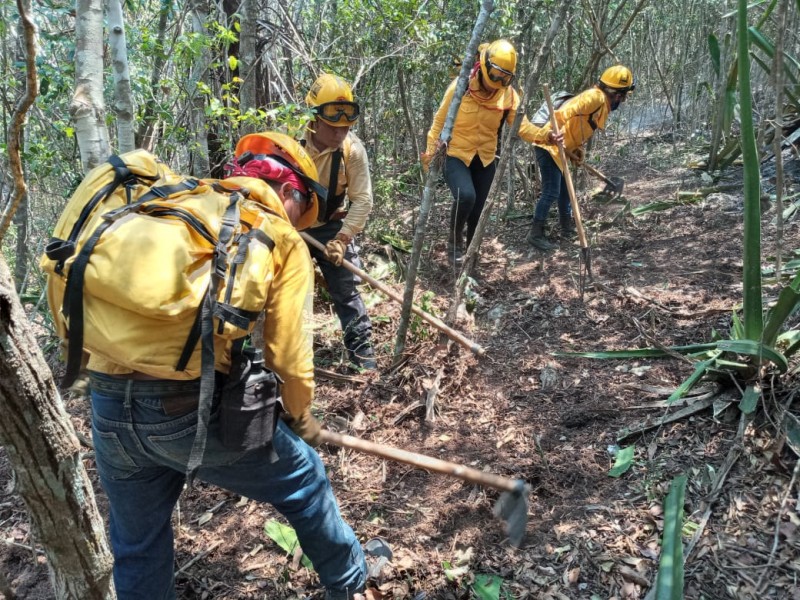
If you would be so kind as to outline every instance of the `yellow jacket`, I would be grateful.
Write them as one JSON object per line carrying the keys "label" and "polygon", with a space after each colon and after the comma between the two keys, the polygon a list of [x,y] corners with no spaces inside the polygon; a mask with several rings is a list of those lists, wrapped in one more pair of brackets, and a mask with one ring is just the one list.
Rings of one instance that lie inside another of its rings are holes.
{"label": "yellow jacket", "polygon": [[[281,201],[269,185],[258,179],[243,177],[225,179],[225,183],[248,188],[251,192],[250,198],[257,200],[269,208],[270,236],[276,245],[271,253],[272,267],[271,281],[264,310],[265,316],[263,335],[265,342],[263,350],[266,365],[283,379],[282,396],[285,408],[294,417],[299,417],[312,402],[314,390],[313,354],[311,321],[314,279],[312,263],[307,246],[290,223]],[[131,368],[93,353],[89,358],[88,369],[114,375],[123,375],[131,372]],[[216,371],[227,372],[230,367],[230,343],[221,338],[215,338]],[[160,341],[155,339],[153,352],[158,352]],[[175,379],[189,378],[182,373],[175,373]],[[146,373],[158,377],[163,377],[163,373]]]}
{"label": "yellow jacket", "polygon": [[[343,220],[341,232],[353,237],[363,230],[373,205],[373,199],[368,157],[364,145],[351,130],[343,143],[343,156],[340,164],[335,195],[346,194],[346,201],[349,205],[347,214]],[[312,133],[310,129],[306,131],[304,148],[314,162],[319,174],[319,181],[324,187],[329,187],[333,153],[337,150],[330,148],[320,151],[315,147],[311,137]],[[311,228],[322,226],[324,214]],[[345,209],[345,203],[342,203],[341,209]]]}
{"label": "yellow jacket", "polygon": [[[583,146],[594,134],[595,128],[604,130],[606,121],[610,111],[610,104],[605,93],[596,86],[579,93],[554,111],[560,130],[564,135],[565,150],[574,151]],[[561,162],[557,145],[540,142],[536,142],[536,145],[546,149],[563,172],[564,166]],[[549,133],[551,127],[549,123],[542,127],[543,132]],[[596,124],[594,129],[590,123]]]}
{"label": "yellow jacket", "polygon": [[[468,89],[461,101],[452,132],[452,137],[448,144],[447,155],[457,158],[469,165],[477,153],[484,166],[489,165],[496,157],[499,128],[504,115],[508,126],[512,126],[520,100],[518,93],[511,87],[499,89],[486,98],[477,77],[473,76],[469,81]],[[423,159],[432,157],[443,127],[458,82],[456,78],[448,87],[427,136],[427,149]],[[529,143],[542,142],[546,141],[546,132],[532,123],[525,116],[519,130],[519,137]]]}

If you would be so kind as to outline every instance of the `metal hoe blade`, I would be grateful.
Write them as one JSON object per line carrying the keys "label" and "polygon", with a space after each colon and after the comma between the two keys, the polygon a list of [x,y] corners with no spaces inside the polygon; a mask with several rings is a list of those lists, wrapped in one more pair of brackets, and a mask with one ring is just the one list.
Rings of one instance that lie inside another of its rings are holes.
{"label": "metal hoe blade", "polygon": [[503,492],[495,504],[493,511],[495,517],[502,519],[505,523],[509,542],[515,547],[519,547],[526,531],[528,508],[528,498],[531,490],[530,486],[521,480],[516,480],[516,490]]}
{"label": "metal hoe blade", "polygon": [[602,192],[616,197],[621,196],[624,188],[624,181],[622,178],[613,176],[602,179],[606,184]]}

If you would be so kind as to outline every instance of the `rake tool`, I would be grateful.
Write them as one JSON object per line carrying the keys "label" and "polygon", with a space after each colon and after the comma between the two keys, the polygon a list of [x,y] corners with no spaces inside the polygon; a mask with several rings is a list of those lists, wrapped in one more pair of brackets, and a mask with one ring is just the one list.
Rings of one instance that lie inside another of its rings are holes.
{"label": "rake tool", "polygon": [[517,548],[521,542],[526,529],[530,486],[522,480],[515,480],[425,455],[404,450],[323,429],[321,433],[321,441],[337,446],[376,456],[422,469],[457,478],[472,483],[499,490],[503,492],[494,506],[493,514],[505,522],[507,535],[511,544]]}
{"label": "rake tool", "polygon": [[[560,158],[563,167],[563,175],[566,183],[581,248],[581,263],[585,265],[586,271],[589,281],[593,280],[591,268],[591,255],[581,218],[580,211],[575,192],[566,152],[563,142],[558,143]],[[552,132],[556,135],[560,133],[550,93],[548,84],[543,84],[543,90],[549,112]],[[585,288],[585,280],[583,272],[583,268],[580,268],[579,285],[581,296],[582,298]]]}
{"label": "rake tool", "polygon": [[[471,351],[478,356],[485,354],[485,349],[456,330],[449,327],[445,323],[412,304],[411,310],[421,318],[441,331],[449,337]],[[393,290],[348,261],[343,259],[342,266],[368,283],[374,288],[380,291],[396,302],[403,304],[403,298]],[[303,240],[324,254],[326,250],[325,246],[305,232],[301,231],[299,233]]]}

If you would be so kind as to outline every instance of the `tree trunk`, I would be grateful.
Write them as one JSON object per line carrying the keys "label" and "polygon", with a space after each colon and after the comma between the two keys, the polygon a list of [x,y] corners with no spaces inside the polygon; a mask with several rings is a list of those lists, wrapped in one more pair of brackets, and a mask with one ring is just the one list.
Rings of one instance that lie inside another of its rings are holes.
{"label": "tree trunk", "polygon": [[150,81],[150,93],[144,107],[141,120],[141,125],[137,135],[136,145],[151,152],[155,144],[158,119],[156,112],[156,101],[161,75],[165,62],[165,46],[167,22],[172,5],[170,0],[160,0],[159,19],[157,31],[156,50],[153,60]]}
{"label": "tree trunk", "polygon": [[75,57],[76,85],[69,111],[75,126],[75,131],[80,151],[83,168],[87,171],[106,160],[111,153],[108,132],[105,122],[105,106],[103,96],[103,7],[102,0],[77,0]]}
{"label": "tree trunk", "polygon": [[[256,57],[256,37],[258,9],[258,3],[254,0],[242,0],[240,7],[239,73],[242,80],[239,97],[240,103],[240,110],[243,115],[250,109],[257,109],[257,89],[258,83]],[[245,120],[243,125],[240,129],[240,135],[255,132],[256,128],[254,124],[249,124]]]}
{"label": "tree trunk", "polygon": [[121,0],[107,0],[108,4],[109,38],[109,43],[112,53],[112,67],[114,79],[114,108],[117,119],[117,145],[120,153],[128,152],[135,149],[134,122],[134,105],[131,88],[124,21]]}
{"label": "tree trunk", "polygon": [[[204,76],[208,74],[210,61],[208,49],[203,49],[196,58],[192,68],[189,87],[193,96],[191,111],[192,111],[192,129],[194,133],[195,145],[192,158],[192,174],[199,177],[208,177],[210,170],[209,150],[206,119],[205,114],[206,99],[204,94],[200,93],[197,85]],[[208,9],[204,0],[194,0],[191,4],[191,13],[192,31],[203,36],[207,34],[205,24],[208,18]]]}
{"label": "tree trunk", "polygon": [[36,530],[36,537],[45,549],[55,597],[61,599],[115,599],[112,576],[113,561],[105,538],[103,524],[97,510],[91,483],[81,461],[79,443],[50,371],[28,326],[28,320],[16,294],[4,258],[0,254],[0,413],[0,443],[6,448],[16,479],[18,492],[26,504]]}

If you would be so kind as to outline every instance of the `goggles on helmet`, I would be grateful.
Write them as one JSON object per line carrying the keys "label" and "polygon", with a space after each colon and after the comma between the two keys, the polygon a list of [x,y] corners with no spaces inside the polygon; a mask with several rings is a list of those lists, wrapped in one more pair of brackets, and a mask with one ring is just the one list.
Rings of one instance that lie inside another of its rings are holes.
{"label": "goggles on helmet", "polygon": [[491,61],[487,61],[487,73],[490,80],[496,83],[499,83],[505,87],[509,86],[514,77],[514,73],[500,67]]}
{"label": "goggles on helmet", "polygon": [[340,122],[343,118],[350,122],[355,122],[358,118],[360,114],[359,104],[353,102],[329,102],[318,105],[314,110],[318,116],[327,121],[334,122]]}

